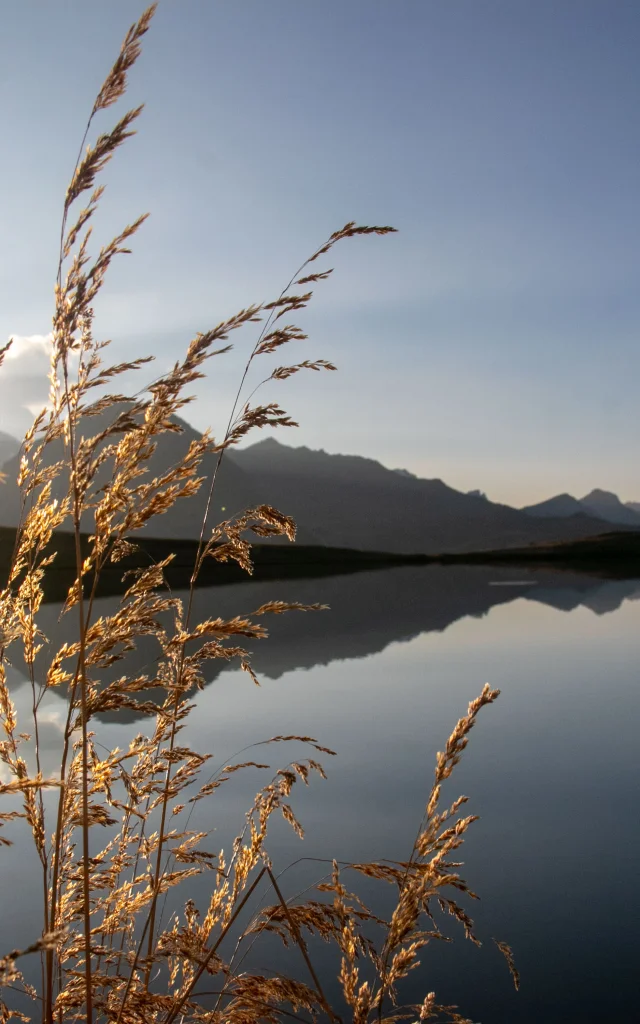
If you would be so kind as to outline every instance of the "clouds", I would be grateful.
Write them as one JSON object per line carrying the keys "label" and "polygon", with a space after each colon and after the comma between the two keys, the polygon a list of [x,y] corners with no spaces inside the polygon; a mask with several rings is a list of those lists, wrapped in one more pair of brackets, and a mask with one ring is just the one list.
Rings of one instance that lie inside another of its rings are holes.
{"label": "clouds", "polygon": [[52,338],[51,334],[35,334],[31,335],[12,335],[12,344],[5,356],[4,362],[0,370],[0,429],[20,438],[31,424],[34,414],[47,404],[49,395],[49,375]]}
{"label": "clouds", "polygon": [[[38,713],[40,763],[45,777],[53,775],[59,764],[59,753],[66,721],[66,700],[55,691],[50,690],[45,694]],[[33,734],[32,702],[33,698],[30,683],[23,672],[8,663],[6,667],[7,680],[20,728],[26,733]],[[32,739],[22,745],[21,752],[33,774],[36,768],[34,739],[32,734]],[[0,768],[0,782],[11,781],[11,776],[3,764]]]}
{"label": "clouds", "polygon": [[52,333],[45,335],[40,334],[28,335],[12,335],[11,340],[12,344],[5,357],[7,363],[17,364],[22,360],[29,359],[34,357],[39,358],[45,357],[48,365],[51,351],[52,339]]}
{"label": "clouds", "polygon": [[[366,2],[300,5],[284,26],[253,0],[249,4],[198,5],[198,16],[184,20],[177,5],[168,5],[156,25],[133,89],[150,102],[140,134],[107,169],[108,186],[95,229],[104,240],[144,209],[153,216],[135,241],[133,261],[115,260],[96,306],[96,337],[114,339],[113,361],[151,352],[159,358],[149,377],[169,366],[191,338],[254,300],[273,297],[305,254],[346,220],[393,223],[401,233],[378,244],[365,239],[335,251],[337,270],[301,323],[315,344],[304,355],[320,354],[339,364],[343,376],[317,389],[298,377],[282,401],[303,426],[300,442],[376,457],[514,502],[533,503],[556,487],[584,492],[597,485],[639,497],[636,395],[640,318],[637,166],[640,142],[636,132],[638,5],[613,5],[604,35],[599,4],[583,4],[579,21],[553,6],[488,4],[482,19],[461,18],[457,5],[418,4],[378,5],[370,18]],[[6,242],[0,255],[0,346],[13,330],[21,334],[0,373],[0,428],[19,435],[47,398],[47,334],[51,321],[62,195],[100,63],[108,68],[120,40],[123,2],[99,7],[72,0],[67,5],[38,5],[42,30],[34,36],[29,4],[7,4],[11,30],[0,35],[3,68],[16,86],[2,126],[19,158],[0,166],[0,217]],[[199,426],[223,426],[250,331],[194,390],[203,400],[186,414]],[[33,75],[22,75],[19,40],[29,49]],[[66,59],[74,61],[74,87],[60,70]],[[219,41],[216,62],[209,59],[211,34]],[[166,53],[175,57],[172,75],[166,75]],[[145,369],[131,386],[136,391],[147,378]]]}

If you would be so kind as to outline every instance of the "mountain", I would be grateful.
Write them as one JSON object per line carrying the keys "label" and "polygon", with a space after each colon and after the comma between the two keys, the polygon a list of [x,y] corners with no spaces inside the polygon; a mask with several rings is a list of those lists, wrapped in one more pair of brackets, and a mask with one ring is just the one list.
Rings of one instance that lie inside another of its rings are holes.
{"label": "mountain", "polygon": [[[261,483],[241,467],[232,454],[227,453],[222,463],[211,508],[209,521],[211,525],[240,513],[245,509],[267,501],[261,490]],[[145,531],[148,535],[166,539],[181,538],[195,538],[199,537],[208,488],[206,482],[196,498],[181,501],[166,513],[156,518]],[[184,420],[174,416],[175,423],[181,427],[182,433],[167,432],[163,435],[155,452],[147,464],[149,470],[141,480],[166,473],[187,451],[191,442],[202,436]],[[15,482],[19,471],[20,456],[16,453],[0,467],[8,478],[0,488],[0,526],[16,526],[20,518],[20,495]],[[114,407],[81,423],[80,436],[89,437],[98,434],[110,424],[117,414],[125,410],[125,405]],[[324,544],[312,526],[302,522],[298,526],[298,540],[303,544]],[[56,441],[48,447],[42,464],[46,467],[63,457],[62,441]],[[211,454],[203,460],[199,474],[210,480],[218,458]],[[61,479],[55,479],[52,488],[52,497],[59,500],[65,495]],[[92,516],[84,514],[81,529],[91,533]],[[108,478],[105,466],[96,478],[95,487],[103,485]],[[273,442],[277,449],[284,447]]]}
{"label": "mountain", "polygon": [[20,447],[20,442],[11,435],[3,431],[0,431],[0,466],[16,455]]}
{"label": "mountain", "polygon": [[594,489],[587,495],[581,499],[581,504],[589,514],[594,515],[613,523],[617,523],[640,527],[640,514],[624,505],[614,493],[598,489]]}
{"label": "mountain", "polygon": [[[153,534],[162,538],[199,537],[205,497],[202,492],[195,500],[182,501],[166,514],[154,520]],[[223,464],[220,477],[232,506],[225,512],[221,507],[225,502],[215,500],[212,509],[212,524],[256,502],[256,495],[252,483],[231,459]],[[166,432],[148,464],[150,470],[140,480],[149,480],[150,476],[163,474],[185,454],[191,442],[201,435],[184,421],[176,418],[176,422],[182,429],[182,433]],[[17,526],[20,514],[20,496],[15,482],[20,464],[19,455],[15,455],[1,467],[8,479],[0,489],[0,526]],[[80,436],[90,437],[98,434],[112,422],[116,414],[127,408],[123,404],[81,422]],[[56,441],[49,446],[44,457],[44,465],[49,465],[62,457],[62,441]],[[202,474],[210,478],[217,459],[212,455],[204,459]],[[53,482],[52,497],[63,498],[63,484],[57,479]],[[107,478],[106,466],[96,477],[96,486],[104,484]],[[82,529],[91,531],[92,519],[87,513],[82,519]]]}
{"label": "mountain", "polygon": [[[458,492],[440,480],[421,479],[389,469],[374,460],[358,456],[333,454],[302,447],[289,447],[269,438],[246,448],[227,453],[223,461],[212,508],[211,523],[235,515],[250,505],[268,503],[295,517],[300,543],[398,553],[421,553],[462,552],[523,546],[533,543],[570,540],[606,532],[603,520],[587,515],[543,519],[488,500],[483,496]],[[196,498],[181,502],[149,524],[147,535],[165,538],[194,538],[199,535],[207,485]],[[199,433],[181,419],[182,433],[165,433],[149,464],[150,473],[161,474],[179,459]],[[15,455],[3,468],[9,478],[0,491],[0,525],[15,526],[19,515],[19,496],[15,482],[20,459]],[[85,433],[94,435],[104,428],[114,415],[113,409],[88,421]],[[45,461],[49,463],[62,456],[58,442],[50,446]],[[202,466],[203,475],[210,475],[216,460],[211,455]],[[82,529],[92,529],[90,515],[85,516]],[[55,483],[52,496],[61,498],[60,486]]]}
{"label": "mountain", "polygon": [[304,447],[290,448],[270,438],[241,450],[233,451],[233,461],[251,478],[263,500],[287,511],[300,523],[312,529],[321,544],[382,551],[439,553],[519,546],[553,540],[567,540],[602,533],[606,528],[602,521],[587,515],[572,518],[538,519],[504,505],[496,504],[477,494],[465,494],[447,486],[441,479],[429,480],[401,475],[371,459],[347,455],[332,455]]}
{"label": "mountain", "polygon": [[626,507],[639,514],[640,514],[640,502],[629,501],[625,503]]}
{"label": "mountain", "polygon": [[568,517],[578,515],[585,515],[598,518],[607,522],[634,527],[640,529],[640,503],[631,503],[623,504],[615,493],[598,489],[594,489],[580,500],[567,493],[561,494],[534,505],[524,507],[522,511],[533,517]]}
{"label": "mountain", "polygon": [[522,511],[531,516],[544,518],[551,517],[567,517],[575,515],[585,514],[585,510],[580,501],[567,493],[563,493],[534,505],[524,507]]}

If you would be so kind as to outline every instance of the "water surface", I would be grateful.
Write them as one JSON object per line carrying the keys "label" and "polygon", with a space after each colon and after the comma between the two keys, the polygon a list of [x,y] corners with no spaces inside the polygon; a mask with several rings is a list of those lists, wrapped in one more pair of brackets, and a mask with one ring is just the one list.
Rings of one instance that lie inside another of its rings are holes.
{"label": "water surface", "polygon": [[[188,740],[196,749],[212,751],[221,766],[239,749],[281,733],[310,733],[339,753],[323,761],[330,777],[296,793],[292,802],[307,831],[303,844],[280,825],[274,829],[270,849],[278,872],[301,856],[353,860],[408,856],[431,782],[435,754],[486,680],[503,691],[497,703],[482,712],[468,749],[443,798],[469,795],[469,813],[480,814],[464,847],[464,875],[483,900],[465,905],[475,919],[482,949],[467,943],[453,921],[444,925],[456,943],[427,948],[404,993],[416,1001],[431,989],[476,1021],[568,1024],[637,1018],[635,921],[640,907],[637,742],[640,581],[610,581],[554,572],[455,566],[392,569],[343,577],[244,585],[197,591],[196,615],[241,613],[272,599],[327,602],[331,611],[272,618],[272,638],[255,646],[254,665],[263,685],[257,689],[245,674],[214,666],[190,723]],[[38,918],[38,892],[28,881],[29,854],[19,845],[2,852],[0,907],[4,948],[29,941]],[[208,804],[199,804],[205,826],[216,828],[215,842],[228,846],[262,778],[258,773],[237,776]],[[101,743],[123,746],[144,726],[140,721],[104,721],[97,727]],[[47,701],[43,739],[45,761],[58,740],[64,704],[54,696]],[[327,871],[322,864],[305,861],[283,875],[290,895]],[[492,936],[511,943],[523,979],[516,994]],[[262,747],[250,755],[277,766],[305,750]],[[15,665],[12,691],[20,711],[28,710],[31,691]],[[57,605],[44,608],[45,630],[58,642],[65,637]],[[253,958],[257,967],[277,969],[279,949],[270,944]],[[139,651],[139,668],[153,658],[152,648]],[[102,600],[98,613],[113,611],[113,599]],[[195,892],[205,899],[204,883]]]}

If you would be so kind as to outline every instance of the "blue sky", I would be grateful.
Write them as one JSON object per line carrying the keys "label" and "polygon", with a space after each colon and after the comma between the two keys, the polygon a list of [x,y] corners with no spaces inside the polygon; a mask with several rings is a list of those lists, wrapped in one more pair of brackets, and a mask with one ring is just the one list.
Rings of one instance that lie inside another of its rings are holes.
{"label": "blue sky", "polygon": [[[99,335],[113,339],[113,356],[153,353],[163,368],[193,336],[250,302],[274,297],[303,257],[346,220],[396,225],[395,237],[353,240],[335,253],[333,278],[320,287],[301,323],[311,336],[294,357],[322,356],[338,363],[340,374],[299,376],[266,392],[301,422],[300,430],[279,435],[285,442],[365,455],[518,505],[567,489],[579,496],[598,485],[640,501],[638,382],[640,367],[639,213],[640,5],[634,0],[324,0],[163,0],[130,83],[129,102],[148,104],[138,133],[106,171],[107,192],[96,231],[104,240],[141,211],[152,213],[130,256],[113,271],[97,310]],[[0,169],[0,342],[13,334],[29,338],[49,331],[61,201],[88,111],[127,27],[144,7],[133,0],[88,5],[84,0],[26,0],[4,7],[0,49],[5,153]],[[40,404],[47,390],[38,379],[46,362],[42,345],[25,342],[0,381],[0,429],[17,430],[23,404]],[[250,336],[246,334],[231,357],[216,362],[187,418],[221,431]]]}

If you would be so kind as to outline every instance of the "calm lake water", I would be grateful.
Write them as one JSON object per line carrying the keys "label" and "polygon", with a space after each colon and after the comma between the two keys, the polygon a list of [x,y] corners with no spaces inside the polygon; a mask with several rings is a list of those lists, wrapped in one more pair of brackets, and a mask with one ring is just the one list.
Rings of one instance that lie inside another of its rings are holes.
{"label": "calm lake water", "polygon": [[[444,799],[467,793],[469,813],[480,814],[461,853],[463,874],[482,901],[465,903],[484,946],[476,949],[453,923],[442,925],[456,942],[428,947],[404,994],[415,1001],[434,988],[441,1002],[456,1003],[466,1015],[485,1024],[585,1024],[638,1019],[637,929],[640,895],[637,861],[640,838],[638,760],[640,581],[606,581],[577,575],[477,567],[394,569],[325,579],[239,585],[198,591],[196,615],[241,613],[271,599],[327,602],[331,611],[271,617],[271,638],[255,647],[254,666],[264,685],[257,689],[243,672],[219,669],[198,700],[187,738],[196,749],[212,751],[219,766],[241,749],[277,734],[309,733],[339,754],[323,758],[329,777],[293,794],[292,803],[307,832],[303,843],[277,824],[269,847],[278,872],[301,856],[351,861],[408,856],[431,782],[435,755],[486,680],[503,691],[496,704],[482,711],[464,759],[447,785]],[[0,915],[3,949],[31,941],[39,917],[38,888],[27,879],[32,857],[20,844],[1,852]],[[211,802],[198,805],[205,827],[216,827],[215,845],[228,847],[263,777],[240,773]],[[281,882],[290,896],[319,878],[328,867],[306,860],[287,870]],[[139,722],[104,722],[97,729],[104,744],[122,746],[144,726]],[[53,696],[45,706],[45,762],[58,741],[63,703]],[[279,765],[306,752],[298,746],[261,748],[242,756]],[[510,942],[522,977],[521,992],[515,993],[506,966],[490,937]],[[31,691],[15,666],[12,691],[20,712],[28,711]],[[253,966],[277,968],[280,948],[270,943],[253,956]],[[45,630],[60,641],[59,606],[44,608]],[[104,598],[98,612],[109,612],[114,602]],[[205,881],[194,895],[205,899]],[[151,655],[142,650],[139,665]]]}

